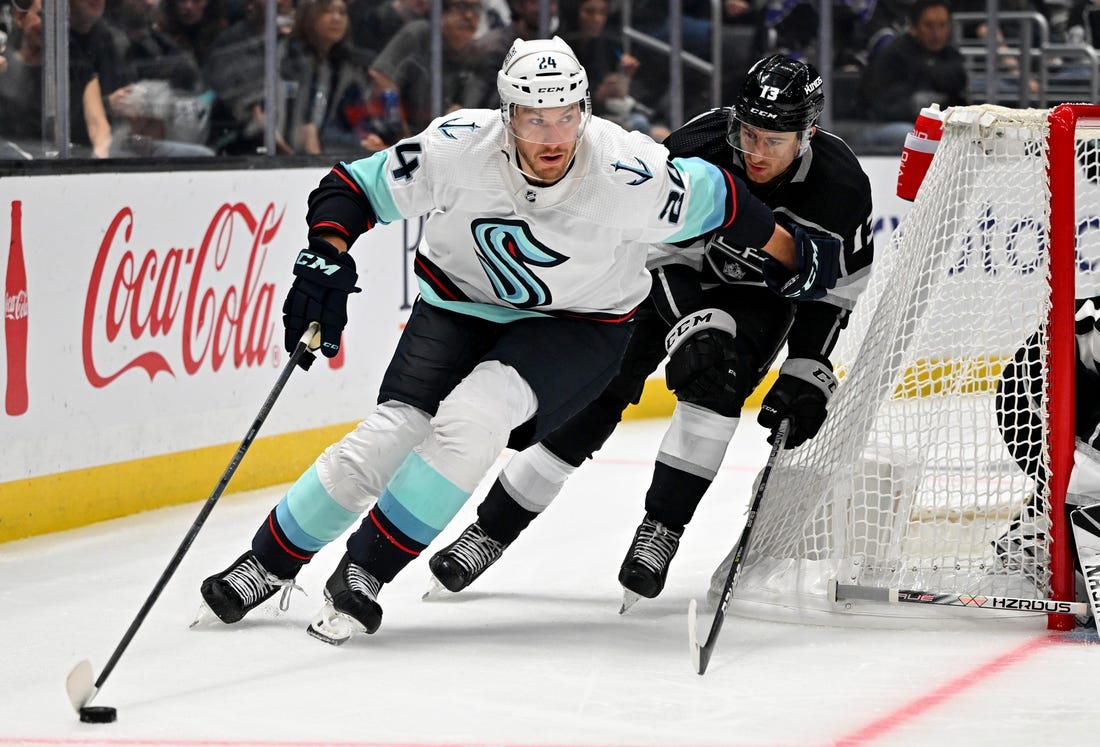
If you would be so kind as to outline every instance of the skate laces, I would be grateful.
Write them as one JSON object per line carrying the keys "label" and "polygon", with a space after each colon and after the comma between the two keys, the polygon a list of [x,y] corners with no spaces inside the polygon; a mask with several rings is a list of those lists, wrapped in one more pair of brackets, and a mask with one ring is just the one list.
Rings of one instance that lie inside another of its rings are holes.
{"label": "skate laces", "polygon": [[224,581],[240,596],[245,607],[253,606],[280,587],[283,589],[279,602],[280,610],[285,611],[289,609],[291,593],[296,589],[305,593],[301,586],[297,585],[293,579],[282,579],[267,571],[254,556],[249,556],[226,575]]}
{"label": "skate laces", "polygon": [[501,556],[506,545],[489,537],[478,524],[475,523],[466,528],[447,553],[470,571],[479,573],[493,563]]}
{"label": "skate laces", "polygon": [[349,590],[358,595],[367,597],[373,601],[376,601],[382,585],[378,579],[357,564],[349,560],[345,573],[345,579]]}
{"label": "skate laces", "polygon": [[678,547],[680,534],[653,520],[645,518],[639,528],[637,537],[631,554],[633,559],[656,573],[661,573],[668,566]]}

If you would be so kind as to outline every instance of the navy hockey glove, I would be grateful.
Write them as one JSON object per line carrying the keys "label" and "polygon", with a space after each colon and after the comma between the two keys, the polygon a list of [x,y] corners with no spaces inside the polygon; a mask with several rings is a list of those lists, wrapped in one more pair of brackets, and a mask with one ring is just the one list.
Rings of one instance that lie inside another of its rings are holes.
{"label": "navy hockey glove", "polygon": [[811,231],[796,223],[788,222],[782,224],[791,234],[794,240],[797,271],[793,274],[778,261],[770,258],[765,263],[762,271],[765,283],[769,288],[780,295],[793,300],[816,300],[824,297],[829,289],[834,288],[838,279],[842,244],[839,239],[825,234]]}
{"label": "navy hockey glove", "polygon": [[[774,432],[783,418],[790,418],[790,426],[785,448],[792,449],[812,438],[818,433],[827,415],[827,404],[837,385],[837,380],[828,361],[824,359],[804,358],[788,358],[781,366],[778,378],[763,400],[758,417],[758,424]],[[772,436],[767,441],[772,444]]]}
{"label": "navy hockey glove", "polygon": [[[316,321],[320,324],[321,351],[327,358],[335,357],[339,351],[341,334],[347,322],[347,299],[349,294],[361,291],[355,286],[357,276],[354,259],[347,253],[341,253],[327,241],[319,238],[311,238],[307,249],[300,250],[293,271],[295,277],[282,309],[285,332],[285,345],[288,352],[292,352],[310,323]],[[300,367],[307,370],[313,362],[313,355],[303,355],[299,362]]]}
{"label": "navy hockey glove", "polygon": [[712,307],[683,317],[666,336],[665,345],[670,358],[665,368],[666,386],[674,392],[679,400],[695,404],[720,412],[728,408],[736,400],[738,391],[737,356],[734,341],[736,326],[734,319],[726,312]]}

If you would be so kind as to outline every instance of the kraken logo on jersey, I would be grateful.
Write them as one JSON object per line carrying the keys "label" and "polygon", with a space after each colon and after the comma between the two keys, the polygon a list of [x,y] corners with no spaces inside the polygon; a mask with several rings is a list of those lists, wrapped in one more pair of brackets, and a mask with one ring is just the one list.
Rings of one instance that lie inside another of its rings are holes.
{"label": "kraken logo on jersey", "polygon": [[535,238],[526,222],[521,220],[493,219],[480,219],[474,221],[471,226],[479,260],[499,298],[518,308],[529,308],[548,305],[552,300],[552,295],[547,285],[530,271],[529,266],[550,267],[566,262],[566,257],[555,252]]}

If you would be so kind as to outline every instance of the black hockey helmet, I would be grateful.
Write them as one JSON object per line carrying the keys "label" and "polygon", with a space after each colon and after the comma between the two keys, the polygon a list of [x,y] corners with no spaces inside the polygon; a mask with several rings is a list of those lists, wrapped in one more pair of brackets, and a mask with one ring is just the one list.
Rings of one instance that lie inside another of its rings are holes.
{"label": "black hockey helmet", "polygon": [[805,62],[790,59],[782,55],[772,55],[759,61],[750,69],[733,108],[734,116],[746,124],[765,130],[781,132],[799,132],[808,130],[815,124],[824,107],[823,81],[816,68]]}

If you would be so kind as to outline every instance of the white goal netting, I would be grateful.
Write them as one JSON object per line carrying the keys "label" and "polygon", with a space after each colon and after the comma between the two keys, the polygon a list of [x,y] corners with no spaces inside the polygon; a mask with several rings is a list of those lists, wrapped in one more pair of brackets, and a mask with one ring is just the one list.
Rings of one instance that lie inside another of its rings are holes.
{"label": "white goal netting", "polygon": [[[825,613],[914,617],[960,613],[958,609],[868,602],[832,603],[826,590],[831,578],[842,584],[1032,598],[1048,597],[1051,514],[1042,475],[1049,473],[1045,402],[1050,291],[1047,256],[1050,209],[1047,148],[1047,111],[970,107],[948,110],[942,142],[912,210],[886,246],[879,245],[869,286],[832,358],[841,383],[829,407],[830,415],[818,437],[783,455],[772,474],[735,592],[734,612],[806,619]],[[1092,263],[1100,262],[1098,131],[1078,128],[1076,168],[1079,289],[1094,281]],[[720,588],[725,575],[717,571],[711,586]],[[1009,429],[1010,449],[997,422]]]}

